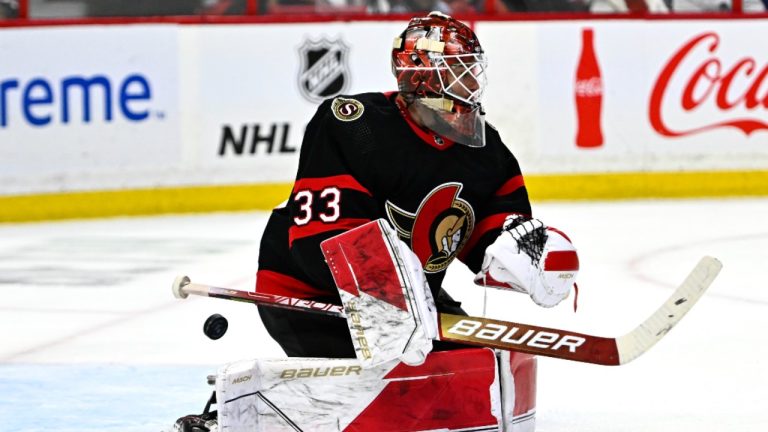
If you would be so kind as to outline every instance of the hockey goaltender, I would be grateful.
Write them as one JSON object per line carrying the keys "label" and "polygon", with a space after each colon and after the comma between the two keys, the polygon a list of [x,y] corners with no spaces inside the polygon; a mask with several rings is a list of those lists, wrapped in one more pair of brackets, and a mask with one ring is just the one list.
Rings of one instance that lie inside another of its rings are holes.
{"label": "hockey goaltender", "polygon": [[259,305],[259,314],[270,335],[279,343],[289,358],[239,361],[222,366],[216,377],[216,391],[203,414],[180,417],[174,428],[180,431],[348,431],[497,430],[521,432],[534,430],[536,363],[534,355],[437,341],[437,313],[467,315],[441,287],[446,268],[457,258],[476,274],[475,283],[527,294],[538,306],[554,307],[571,293],[578,269],[578,254],[566,235],[534,218],[518,162],[492,126],[486,122],[481,99],[486,86],[486,56],[476,36],[468,26],[436,11],[425,17],[413,18],[394,42],[391,54],[392,71],[398,83],[398,92],[346,95],[322,102],[305,130],[295,183],[288,201],[273,211],[261,240],[256,292],[342,305],[347,319]]}

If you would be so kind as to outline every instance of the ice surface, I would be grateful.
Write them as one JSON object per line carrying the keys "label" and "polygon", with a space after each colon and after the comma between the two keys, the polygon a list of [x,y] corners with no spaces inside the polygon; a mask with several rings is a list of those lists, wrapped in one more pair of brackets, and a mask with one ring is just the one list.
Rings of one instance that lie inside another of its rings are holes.
{"label": "ice surface", "polygon": [[[177,274],[187,274],[195,281],[244,289],[253,288],[259,238],[268,214],[255,212],[67,222],[0,225],[0,400],[2,431],[158,431],[181,415],[201,411],[209,393],[204,377],[222,363],[245,358],[283,356],[261,326],[254,306],[212,299],[174,300],[169,286]],[[535,203],[536,216],[567,233],[580,251],[578,312],[574,314],[571,299],[554,309],[540,309],[520,294],[480,289],[471,284],[471,274],[460,265],[453,265],[445,282],[448,289],[475,316],[484,313],[483,298],[488,298],[487,316],[608,336],[623,335],[655,310],[704,254],[721,259],[725,268],[701,301],[671,333],[648,353],[626,366],[606,367],[542,358],[539,363],[538,432],[582,431],[595,432],[768,431],[768,368],[765,330],[768,326],[768,290],[762,272],[768,264],[768,199],[730,199],[588,203]],[[221,313],[229,319],[229,332],[215,342],[204,337],[201,325],[211,313]]]}

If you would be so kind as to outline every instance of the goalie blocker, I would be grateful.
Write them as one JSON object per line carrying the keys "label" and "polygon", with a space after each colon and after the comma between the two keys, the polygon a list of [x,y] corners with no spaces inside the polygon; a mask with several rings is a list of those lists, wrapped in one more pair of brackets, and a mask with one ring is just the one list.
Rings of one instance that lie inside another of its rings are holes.
{"label": "goalie blocker", "polygon": [[301,358],[241,361],[225,365],[217,374],[216,389],[219,429],[232,432],[327,431],[421,431],[425,430],[460,431],[475,430],[517,432],[532,432],[535,428],[535,388],[536,358],[528,354],[493,351],[485,347],[430,353],[421,365],[413,367],[396,360],[365,369],[354,359],[319,359]]}
{"label": "goalie blocker", "polygon": [[321,248],[334,279],[344,309],[356,356],[364,367],[370,367],[398,358],[409,365],[420,365],[432,348],[432,340],[437,337],[437,312],[434,300],[418,259],[408,246],[399,239],[396,233],[385,220],[379,219],[354,228],[321,243]]}

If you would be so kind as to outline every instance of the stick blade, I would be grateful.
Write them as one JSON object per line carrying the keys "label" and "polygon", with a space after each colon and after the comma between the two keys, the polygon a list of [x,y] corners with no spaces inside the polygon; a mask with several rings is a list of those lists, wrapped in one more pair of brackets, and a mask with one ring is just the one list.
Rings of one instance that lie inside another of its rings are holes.
{"label": "stick blade", "polygon": [[722,268],[721,262],[714,257],[704,256],[684,281],[667,300],[663,305],[639,326],[625,335],[617,338],[616,343],[619,355],[619,364],[625,364],[640,356],[658,342],[673,328],[698,301],[711,284]]}

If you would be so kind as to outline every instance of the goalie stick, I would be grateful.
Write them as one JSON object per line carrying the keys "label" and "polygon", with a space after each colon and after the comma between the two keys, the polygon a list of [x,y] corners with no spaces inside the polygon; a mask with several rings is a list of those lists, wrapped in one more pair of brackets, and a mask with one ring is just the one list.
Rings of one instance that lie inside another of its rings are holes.
{"label": "goalie stick", "polygon": [[[625,335],[616,338],[596,336],[569,331],[479,317],[438,313],[439,340],[527,353],[600,365],[623,365],[635,359],[647,351],[667,334],[695,304],[710,285],[723,266],[716,258],[704,257],[661,307],[642,323]],[[188,277],[182,275],[175,280],[172,288],[175,297],[183,299],[190,295],[204,296],[239,301],[261,305],[322,314],[343,318],[347,317],[341,306],[288,297],[237,290],[192,283]]]}

